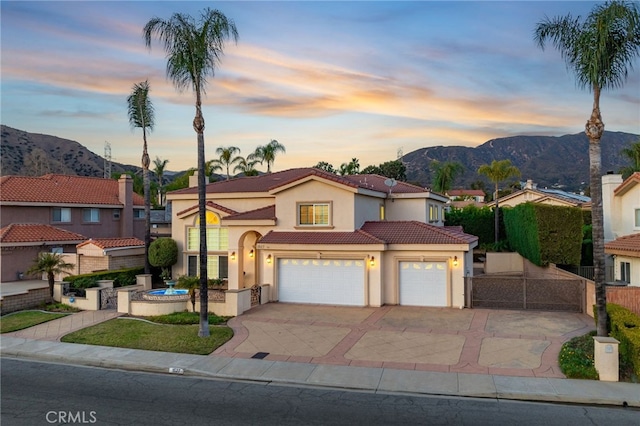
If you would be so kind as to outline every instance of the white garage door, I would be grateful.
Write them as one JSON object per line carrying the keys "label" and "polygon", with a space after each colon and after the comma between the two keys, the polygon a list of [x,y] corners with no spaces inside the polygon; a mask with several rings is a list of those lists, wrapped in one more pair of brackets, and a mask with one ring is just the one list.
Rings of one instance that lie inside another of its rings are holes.
{"label": "white garage door", "polygon": [[278,285],[279,301],[284,302],[365,306],[364,290],[365,262],[361,260],[317,259],[278,259]]}
{"label": "white garage door", "polygon": [[447,297],[446,262],[416,262],[404,261],[400,263],[399,286],[399,304],[411,306],[432,306],[437,307],[444,306],[448,306]]}

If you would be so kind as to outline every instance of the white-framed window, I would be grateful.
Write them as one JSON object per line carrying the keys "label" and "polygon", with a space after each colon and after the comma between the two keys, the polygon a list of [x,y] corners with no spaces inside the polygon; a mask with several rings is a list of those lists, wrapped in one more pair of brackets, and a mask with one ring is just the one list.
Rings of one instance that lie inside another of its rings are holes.
{"label": "white-framed window", "polygon": [[330,226],[330,203],[298,203],[298,224],[301,226]]}
{"label": "white-framed window", "polygon": [[145,217],[145,213],[144,209],[134,209],[133,211],[133,215],[134,219],[144,219]]}
{"label": "white-framed window", "polygon": [[439,220],[439,205],[429,204],[429,222],[438,222]]}
{"label": "white-framed window", "polygon": [[[228,250],[228,228],[206,228],[207,242],[207,251],[224,251]],[[189,227],[187,233],[187,251],[199,251],[199,227]]]}
{"label": "white-framed window", "polygon": [[88,223],[99,223],[100,221],[100,209],[96,208],[87,208],[83,209],[83,222]]}
{"label": "white-framed window", "polygon": [[[207,258],[207,277],[210,279],[228,279],[228,257],[220,255],[209,255]],[[189,255],[187,258],[187,274],[190,276],[199,276],[199,255]]]}
{"label": "white-framed window", "polygon": [[639,209],[635,209],[635,226],[636,228],[640,228],[640,207]]}
{"label": "white-framed window", "polygon": [[52,218],[53,222],[64,223],[70,223],[71,221],[71,209],[69,208],[64,208],[54,207],[52,210],[53,213]]}
{"label": "white-framed window", "polygon": [[630,272],[630,263],[628,262],[620,262],[620,277],[621,281],[628,283],[632,282],[631,281]]}

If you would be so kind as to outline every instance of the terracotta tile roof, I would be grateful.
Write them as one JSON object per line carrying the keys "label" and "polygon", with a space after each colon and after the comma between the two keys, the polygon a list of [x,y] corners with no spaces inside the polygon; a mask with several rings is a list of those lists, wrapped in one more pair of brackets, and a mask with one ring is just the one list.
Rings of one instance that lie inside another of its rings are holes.
{"label": "terracotta tile roof", "polygon": [[390,244],[469,244],[478,240],[478,237],[465,233],[458,227],[441,227],[415,221],[378,221],[374,222],[366,222],[360,229]]}
{"label": "terracotta tile roof", "polygon": [[353,232],[331,232],[315,231],[283,232],[271,231],[261,238],[257,243],[282,244],[303,244],[324,245],[361,244],[384,244],[384,241],[377,238],[364,232],[358,230]]}
{"label": "terracotta tile roof", "polygon": [[271,219],[276,220],[275,211],[275,205],[269,206],[250,211],[232,214],[228,216],[223,218],[223,220],[258,220],[265,219],[269,220]]}
{"label": "terracotta tile roof", "polygon": [[[5,202],[68,204],[101,205],[122,205],[119,199],[119,185],[118,180],[89,177],[48,174],[40,177],[16,176],[4,176],[0,181],[0,201]],[[133,193],[133,204],[137,206],[144,206],[144,198],[138,194]]]}
{"label": "terracotta tile roof", "polygon": [[621,184],[614,190],[614,195],[622,195],[634,186],[640,183],[640,172],[635,172],[630,176]]}
{"label": "terracotta tile roof", "polygon": [[[314,168],[298,168],[250,177],[244,177],[207,184],[207,193],[242,193],[267,192],[310,176],[316,176],[354,188],[364,188],[386,193],[390,188],[383,184],[387,177],[376,175],[361,175],[341,176]],[[404,182],[398,182],[391,192],[396,193],[413,193],[428,192],[424,189]],[[197,187],[192,187],[170,192],[172,194],[197,194]]]}
{"label": "terracotta tile roof", "polygon": [[63,242],[76,243],[87,239],[88,238],[80,234],[69,231],[44,224],[10,224],[0,229],[0,242],[4,244],[19,243],[24,243]]}
{"label": "terracotta tile roof", "polygon": [[640,233],[620,237],[610,242],[605,244],[605,252],[612,254],[626,255],[632,257],[640,257]]}
{"label": "terracotta tile roof", "polygon": [[[207,201],[206,204],[207,207],[210,207],[229,214],[237,214],[238,212],[211,201]],[[177,216],[181,216],[192,211],[197,211],[199,207],[197,203],[196,205],[192,206],[177,213]]]}
{"label": "terracotta tile roof", "polygon": [[466,196],[474,196],[472,197],[480,196],[484,197],[485,195],[484,191],[480,190],[466,189],[452,189],[448,191],[447,190],[447,195],[451,197]]}
{"label": "terracotta tile roof", "polygon": [[78,248],[88,245],[92,244],[102,249],[118,248],[133,247],[139,247],[145,245],[144,241],[137,238],[100,238],[98,239],[92,239],[85,241],[81,243],[76,246]]}

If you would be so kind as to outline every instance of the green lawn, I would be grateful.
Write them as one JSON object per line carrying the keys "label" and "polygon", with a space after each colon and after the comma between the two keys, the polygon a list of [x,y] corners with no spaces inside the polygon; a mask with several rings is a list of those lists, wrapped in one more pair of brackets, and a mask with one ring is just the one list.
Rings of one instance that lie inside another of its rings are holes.
{"label": "green lawn", "polygon": [[7,333],[23,329],[46,322],[68,315],[64,313],[53,313],[37,311],[23,311],[2,316],[0,323],[0,333]]}
{"label": "green lawn", "polygon": [[204,338],[198,337],[199,325],[173,325],[159,324],[130,319],[114,319],[63,336],[61,342],[86,344],[147,350],[205,355],[209,354],[229,340],[233,335],[232,330],[225,326],[210,326],[210,337]]}

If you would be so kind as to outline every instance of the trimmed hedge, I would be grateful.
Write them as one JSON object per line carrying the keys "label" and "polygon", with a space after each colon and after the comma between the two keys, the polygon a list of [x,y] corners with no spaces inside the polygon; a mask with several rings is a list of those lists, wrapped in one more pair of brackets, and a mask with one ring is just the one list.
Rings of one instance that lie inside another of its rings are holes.
{"label": "trimmed hedge", "polygon": [[635,375],[640,377],[640,317],[629,310],[617,304],[607,303],[608,327],[610,331],[610,336],[616,339],[620,342],[619,347],[619,352],[622,364],[628,364],[632,366]]}
{"label": "trimmed hedge", "polygon": [[[445,213],[445,221],[447,226],[462,226],[465,233],[477,236],[479,237],[478,245],[493,244],[495,239],[494,230],[495,218],[493,209],[489,207],[485,207],[479,208],[473,205],[469,205],[461,209],[454,208],[450,211]],[[503,214],[503,209],[499,208],[499,223],[500,239],[502,240],[506,234],[504,229]]]}
{"label": "trimmed hedge", "polygon": [[[103,280],[114,280],[114,287],[121,287],[136,284],[136,275],[143,274],[144,272],[144,267],[136,267],[134,268],[129,268],[117,270],[93,272],[94,273],[83,274],[64,277],[63,281],[70,283],[71,287],[76,287],[75,282],[79,280],[81,282],[80,286],[87,285],[85,282]],[[83,287],[87,289],[91,287]]]}
{"label": "trimmed hedge", "polygon": [[525,203],[517,205],[513,208],[504,210],[504,221],[509,242],[512,248],[536,265],[545,266],[551,263],[571,265],[579,265],[580,263],[583,235],[582,226],[582,211],[574,207],[564,207],[547,205],[536,203]]}

